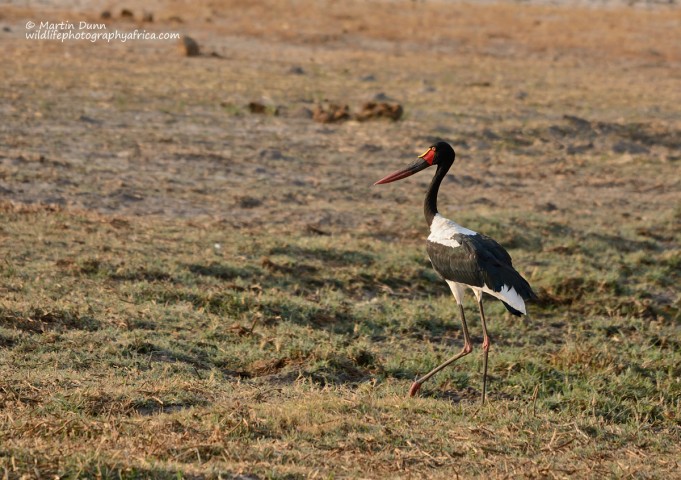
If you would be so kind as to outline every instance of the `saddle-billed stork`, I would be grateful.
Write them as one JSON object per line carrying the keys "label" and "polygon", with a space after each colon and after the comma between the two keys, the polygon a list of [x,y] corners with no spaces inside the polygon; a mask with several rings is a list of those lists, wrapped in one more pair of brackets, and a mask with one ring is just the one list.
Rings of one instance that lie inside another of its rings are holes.
{"label": "saddle-billed stork", "polygon": [[431,231],[427,239],[427,251],[434,269],[448,284],[459,307],[464,339],[463,349],[425,375],[415,380],[408,394],[413,397],[419,390],[422,384],[438,372],[473,350],[462,303],[466,287],[472,289],[479,307],[483,336],[483,371],[482,404],[485,400],[487,381],[487,363],[490,344],[483,307],[483,292],[502,301],[508,311],[517,316],[526,314],[525,301],[536,298],[529,284],[513,267],[511,258],[507,251],[493,239],[466,228],[440,215],[437,208],[437,198],[440,185],[455,160],[455,152],[448,143],[442,141],[433,145],[412,164],[377,181],[374,185],[388,183],[403,179],[432,166],[438,167],[426,194],[424,205],[425,217]]}

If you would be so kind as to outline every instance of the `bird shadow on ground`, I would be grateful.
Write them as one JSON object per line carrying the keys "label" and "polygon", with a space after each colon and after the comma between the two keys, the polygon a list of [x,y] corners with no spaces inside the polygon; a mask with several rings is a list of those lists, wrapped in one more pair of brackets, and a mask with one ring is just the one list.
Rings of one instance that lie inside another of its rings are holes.
{"label": "bird shadow on ground", "polygon": [[430,391],[425,383],[421,390],[419,391],[418,396],[422,398],[427,398],[447,401],[453,404],[466,403],[472,404],[480,401],[481,395],[480,391],[472,387],[467,387],[459,389],[448,386],[443,387],[443,389],[431,390]]}
{"label": "bird shadow on ground", "polygon": [[[481,398],[481,391],[471,386],[459,389],[455,388],[451,388],[446,384],[442,389],[436,390],[428,390],[426,385],[422,388],[417,395],[423,398],[429,398],[447,401],[453,404],[480,404]],[[516,398],[509,395],[492,391],[490,393],[488,384],[488,391],[486,395],[487,401],[512,400]]]}

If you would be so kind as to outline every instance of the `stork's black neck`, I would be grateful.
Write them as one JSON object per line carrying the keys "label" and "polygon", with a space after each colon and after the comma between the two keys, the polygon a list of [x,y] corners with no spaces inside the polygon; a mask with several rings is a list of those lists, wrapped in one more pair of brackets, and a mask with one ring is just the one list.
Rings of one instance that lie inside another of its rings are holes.
{"label": "stork's black neck", "polygon": [[424,212],[427,223],[430,227],[434,217],[438,213],[437,204],[437,197],[441,183],[451,166],[451,164],[440,164],[437,168],[436,172],[432,179],[431,183],[426,194],[424,205]]}

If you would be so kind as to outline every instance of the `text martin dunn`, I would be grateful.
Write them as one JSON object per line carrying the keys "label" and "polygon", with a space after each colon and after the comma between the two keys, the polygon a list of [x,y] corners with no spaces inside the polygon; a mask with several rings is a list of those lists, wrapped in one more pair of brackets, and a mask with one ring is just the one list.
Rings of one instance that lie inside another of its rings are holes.
{"label": "text martin dunn", "polygon": [[[42,21],[39,26],[40,29],[51,30],[75,30],[76,28],[74,23],[65,21],[59,22],[54,22]],[[84,21],[80,21],[78,28],[80,30],[106,30],[106,24],[102,23],[91,23]]]}

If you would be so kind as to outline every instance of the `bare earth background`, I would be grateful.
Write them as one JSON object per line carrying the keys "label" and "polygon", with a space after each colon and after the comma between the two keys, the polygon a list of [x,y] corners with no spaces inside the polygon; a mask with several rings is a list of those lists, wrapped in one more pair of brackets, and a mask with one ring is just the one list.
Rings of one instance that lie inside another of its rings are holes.
{"label": "bare earth background", "polygon": [[[681,233],[681,9],[673,3],[469,3],[426,1],[156,1],[140,8],[117,2],[16,2],[0,5],[0,115],[0,472],[11,478],[44,476],[285,478],[400,477],[668,478],[679,475],[681,452],[680,250]],[[376,179],[407,164],[439,138],[451,142],[458,157],[440,195],[442,213],[501,242],[542,297],[527,321],[516,321],[494,306],[491,404],[478,410],[479,362],[468,358],[424,387],[424,399],[404,399],[410,380],[461,346],[453,300],[427,265],[421,204],[430,171],[395,185],[370,187]],[[106,31],[180,32],[197,40],[202,55],[186,57],[177,41],[27,41],[27,21],[106,23]],[[372,100],[402,104],[403,119],[321,124],[310,118],[316,105],[347,104],[353,113]],[[251,113],[252,101],[265,107],[263,113]]]}

